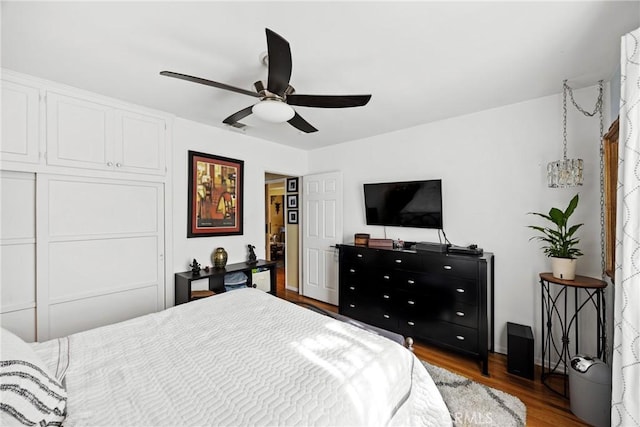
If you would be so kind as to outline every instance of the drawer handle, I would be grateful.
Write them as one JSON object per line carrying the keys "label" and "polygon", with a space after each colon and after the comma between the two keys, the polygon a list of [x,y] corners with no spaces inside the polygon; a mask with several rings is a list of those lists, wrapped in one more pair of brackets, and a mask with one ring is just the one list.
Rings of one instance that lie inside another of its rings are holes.
{"label": "drawer handle", "polygon": [[464,317],[465,315],[465,313],[463,312],[457,311],[455,314],[460,317]]}
{"label": "drawer handle", "polygon": [[457,287],[456,292],[461,293],[465,293],[465,290],[461,288],[458,288]]}
{"label": "drawer handle", "polygon": [[452,268],[453,267],[449,265],[445,265],[442,267],[446,270],[451,270]]}
{"label": "drawer handle", "polygon": [[354,286],[350,286],[349,289],[351,290],[355,290],[355,287]]}
{"label": "drawer handle", "polygon": [[402,261],[401,259],[396,259],[395,262],[399,264],[403,262]]}
{"label": "drawer handle", "polygon": [[410,326],[415,326],[415,323],[411,321],[409,321],[406,323]]}
{"label": "drawer handle", "polygon": [[361,254],[357,254],[358,259],[359,258],[362,258],[364,256]]}
{"label": "drawer handle", "polygon": [[390,278],[390,276],[389,275],[385,275],[382,277],[386,280],[389,280]]}
{"label": "drawer handle", "polygon": [[456,338],[457,339],[461,341],[464,341],[465,339],[465,337],[463,336],[457,335]]}
{"label": "drawer handle", "polygon": [[350,308],[355,308],[355,305],[353,304],[349,304]]}
{"label": "drawer handle", "polygon": [[385,314],[382,316],[386,319],[389,319],[391,317],[387,314]]}
{"label": "drawer handle", "polygon": [[383,297],[384,299],[388,299],[391,297],[388,295],[384,294]]}
{"label": "drawer handle", "polygon": [[415,281],[411,279],[407,280],[407,283],[411,285],[416,283],[415,282]]}
{"label": "drawer handle", "polygon": [[351,273],[355,273],[355,270],[354,269],[350,269],[349,272]]}
{"label": "drawer handle", "polygon": [[410,305],[415,305],[415,302],[411,300],[409,300],[406,302]]}

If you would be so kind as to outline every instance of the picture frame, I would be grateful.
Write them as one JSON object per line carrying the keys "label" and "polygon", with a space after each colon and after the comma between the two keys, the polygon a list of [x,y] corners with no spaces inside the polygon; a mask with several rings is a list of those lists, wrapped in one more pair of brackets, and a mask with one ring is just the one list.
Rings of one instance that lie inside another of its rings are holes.
{"label": "picture frame", "polygon": [[287,178],[286,182],[287,188],[287,192],[292,193],[297,193],[298,191],[298,178],[296,177],[294,178]]}
{"label": "picture frame", "polygon": [[195,151],[188,151],[188,211],[187,238],[232,235],[243,235],[243,195],[244,161]]}
{"label": "picture frame", "polygon": [[296,194],[292,195],[287,195],[287,208],[292,209],[297,209],[298,207],[298,195]]}
{"label": "picture frame", "polygon": [[298,210],[288,210],[288,214],[287,219],[288,224],[298,224]]}

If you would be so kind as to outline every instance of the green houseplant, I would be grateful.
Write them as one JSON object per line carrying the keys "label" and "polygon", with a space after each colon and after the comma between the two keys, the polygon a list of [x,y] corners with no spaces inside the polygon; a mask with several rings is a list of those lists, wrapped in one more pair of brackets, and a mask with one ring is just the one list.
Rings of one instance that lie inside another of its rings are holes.
{"label": "green houseplant", "polygon": [[577,246],[579,242],[579,238],[575,237],[575,232],[584,224],[569,225],[569,219],[577,207],[580,197],[576,194],[571,200],[564,211],[554,207],[551,208],[548,214],[534,212],[530,212],[530,214],[539,216],[550,222],[553,225],[545,226],[530,225],[528,227],[541,233],[541,235],[533,236],[530,240],[538,240],[544,243],[542,247],[543,251],[552,261],[552,268],[554,277],[567,280],[573,280],[575,277],[575,265],[577,257],[583,255],[581,251]]}

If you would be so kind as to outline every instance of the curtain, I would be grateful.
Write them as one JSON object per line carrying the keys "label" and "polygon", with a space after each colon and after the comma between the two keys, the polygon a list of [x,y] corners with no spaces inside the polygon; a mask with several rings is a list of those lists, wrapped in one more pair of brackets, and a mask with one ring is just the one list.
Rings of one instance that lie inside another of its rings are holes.
{"label": "curtain", "polygon": [[612,409],[611,416],[612,426],[640,426],[640,27],[622,37],[621,50],[621,72],[619,156],[617,203],[616,259],[614,309],[614,331],[612,377]]}

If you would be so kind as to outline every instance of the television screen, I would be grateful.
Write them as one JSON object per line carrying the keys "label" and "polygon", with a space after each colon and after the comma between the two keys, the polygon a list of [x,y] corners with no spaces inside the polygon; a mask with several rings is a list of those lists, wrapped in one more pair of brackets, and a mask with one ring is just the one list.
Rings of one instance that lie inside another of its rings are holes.
{"label": "television screen", "polygon": [[441,180],[426,180],[422,181],[395,182],[391,183],[376,183],[364,184],[365,213],[367,225],[379,225],[424,228],[442,229],[443,224],[442,217],[442,203]]}

